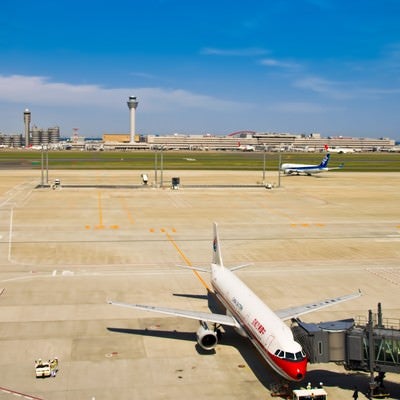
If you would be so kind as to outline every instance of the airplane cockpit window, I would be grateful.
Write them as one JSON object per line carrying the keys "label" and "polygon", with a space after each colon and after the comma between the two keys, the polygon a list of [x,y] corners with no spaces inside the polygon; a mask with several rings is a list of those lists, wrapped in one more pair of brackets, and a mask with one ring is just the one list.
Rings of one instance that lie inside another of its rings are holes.
{"label": "airplane cockpit window", "polygon": [[293,360],[295,359],[295,355],[294,353],[286,352],[285,355],[286,353],[286,358],[289,360]]}
{"label": "airplane cockpit window", "polygon": [[284,358],[290,360],[303,360],[306,356],[306,354],[302,351],[295,353],[285,352],[279,349],[277,349],[274,354],[278,357],[280,358]]}

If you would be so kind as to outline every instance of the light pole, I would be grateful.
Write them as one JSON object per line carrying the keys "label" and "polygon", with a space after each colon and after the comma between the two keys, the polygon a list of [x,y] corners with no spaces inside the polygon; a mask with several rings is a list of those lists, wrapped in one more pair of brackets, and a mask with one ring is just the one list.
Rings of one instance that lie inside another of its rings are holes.
{"label": "light pole", "polygon": [[42,143],[41,148],[41,187],[43,187],[44,183],[44,147]]}
{"label": "light pole", "polygon": [[46,186],[48,183],[49,168],[48,151],[48,145],[46,145]]}
{"label": "light pole", "polygon": [[161,147],[160,156],[160,186],[162,189],[163,185],[163,146]]}
{"label": "light pole", "polygon": [[278,162],[278,186],[280,189],[281,183],[281,145],[282,147],[281,143],[279,147]]}
{"label": "light pole", "polygon": [[266,148],[264,144],[263,157],[263,177],[262,182],[264,186],[265,184],[266,167]]}
{"label": "light pole", "polygon": [[[46,168],[46,186],[48,183],[48,148],[47,144],[45,147],[42,143],[41,145],[41,187],[45,186],[44,185],[44,168]],[[46,154],[45,152],[46,149]]]}
{"label": "light pole", "polygon": [[158,157],[157,150],[158,152],[158,147],[159,146],[155,147],[155,160],[154,164],[155,176],[155,186],[156,188],[158,183],[157,180],[158,163]]}

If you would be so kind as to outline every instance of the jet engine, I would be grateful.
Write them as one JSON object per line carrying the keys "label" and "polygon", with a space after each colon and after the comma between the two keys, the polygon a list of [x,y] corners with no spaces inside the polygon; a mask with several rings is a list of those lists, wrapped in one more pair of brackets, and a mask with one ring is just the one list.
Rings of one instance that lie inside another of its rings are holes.
{"label": "jet engine", "polygon": [[200,346],[205,350],[211,350],[217,345],[218,341],[217,332],[213,330],[209,329],[208,325],[204,322],[200,320],[200,325],[196,333],[197,337],[197,341]]}

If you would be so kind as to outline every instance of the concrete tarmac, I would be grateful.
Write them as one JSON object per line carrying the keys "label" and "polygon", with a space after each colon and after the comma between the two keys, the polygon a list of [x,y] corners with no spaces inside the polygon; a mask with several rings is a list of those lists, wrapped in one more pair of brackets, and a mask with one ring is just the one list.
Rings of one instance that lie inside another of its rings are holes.
{"label": "concrete tarmac", "polygon": [[[41,180],[40,171],[20,171],[2,170],[0,187],[0,399],[14,399],[16,394],[49,400],[96,399],[272,399],[269,387],[280,379],[260,358],[248,341],[228,329],[213,354],[203,353],[196,344],[197,321],[110,306],[108,300],[208,311],[204,285],[208,282],[208,274],[201,274],[203,282],[192,271],[183,269],[178,265],[209,265],[211,260],[212,221],[218,221],[224,261],[227,266],[248,263],[252,265],[236,273],[274,310],[362,290],[363,297],[302,317],[304,321],[315,322],[345,318],[367,317],[368,309],[376,310],[377,302],[382,302],[384,317],[400,319],[399,287],[400,283],[400,174],[333,172],[313,177],[295,176],[281,177],[281,188],[184,188],[193,184],[256,184],[262,181],[260,172],[164,171],[163,180],[167,187],[173,176],[181,177],[181,189],[144,187],[137,189],[106,189],[103,185],[140,185],[140,174],[135,171],[50,171],[50,181],[59,178],[62,184],[99,185],[95,188],[36,189]],[[361,392],[367,390],[369,375],[348,371],[336,364],[310,365],[306,380],[292,388],[323,382],[331,400],[351,399],[355,385]],[[35,379],[34,360],[58,357],[61,368],[56,378]],[[400,375],[387,374],[386,384],[393,398],[400,398]],[[267,175],[267,181],[278,184],[278,177]],[[155,181],[155,174],[149,173],[150,183]]]}

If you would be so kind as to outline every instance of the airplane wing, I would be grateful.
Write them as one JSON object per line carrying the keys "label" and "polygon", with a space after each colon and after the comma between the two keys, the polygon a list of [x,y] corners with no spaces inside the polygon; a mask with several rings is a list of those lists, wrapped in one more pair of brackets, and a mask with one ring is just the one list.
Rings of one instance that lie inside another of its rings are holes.
{"label": "airplane wing", "polygon": [[279,310],[274,312],[283,320],[286,320],[300,316],[323,308],[328,307],[341,302],[356,298],[362,295],[359,290],[358,292],[347,295],[334,298],[327,299],[320,301],[295,307]]}
{"label": "airplane wing", "polygon": [[108,301],[109,304],[118,306],[155,312],[165,314],[192,319],[207,322],[236,327],[239,329],[240,325],[234,317],[222,314],[206,313],[207,312],[190,311],[168,308],[152,306],[136,304],[131,304],[118,302]]}

